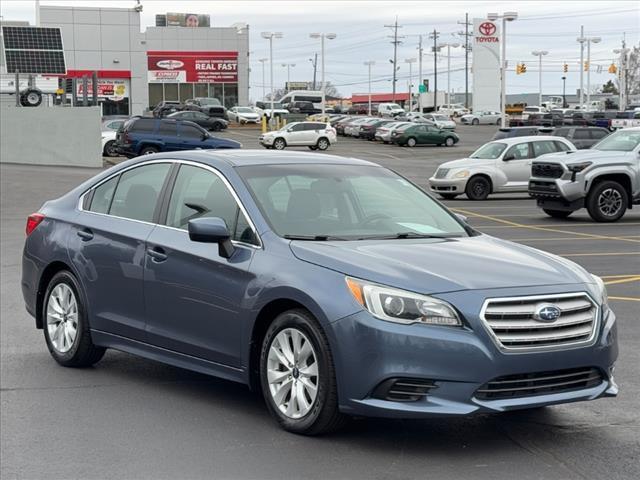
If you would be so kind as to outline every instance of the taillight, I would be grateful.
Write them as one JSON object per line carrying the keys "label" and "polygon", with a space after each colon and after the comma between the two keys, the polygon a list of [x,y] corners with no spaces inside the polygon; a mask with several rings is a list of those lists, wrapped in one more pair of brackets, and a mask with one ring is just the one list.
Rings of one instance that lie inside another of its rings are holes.
{"label": "taillight", "polygon": [[26,228],[26,235],[29,236],[41,222],[45,219],[45,215],[38,213],[34,213],[29,215],[27,219]]}

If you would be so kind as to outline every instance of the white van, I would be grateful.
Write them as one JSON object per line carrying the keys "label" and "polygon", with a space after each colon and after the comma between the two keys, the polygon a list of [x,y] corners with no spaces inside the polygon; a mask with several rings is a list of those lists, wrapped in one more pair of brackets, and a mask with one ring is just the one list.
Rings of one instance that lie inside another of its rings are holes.
{"label": "white van", "polygon": [[302,91],[292,91],[283,96],[279,101],[285,109],[289,105],[295,102],[309,102],[313,103],[314,108],[318,110],[322,110],[322,91],[300,90]]}
{"label": "white van", "polygon": [[394,117],[401,114],[405,113],[404,109],[400,105],[393,103],[380,103],[378,106],[378,112],[379,116],[386,117]]}

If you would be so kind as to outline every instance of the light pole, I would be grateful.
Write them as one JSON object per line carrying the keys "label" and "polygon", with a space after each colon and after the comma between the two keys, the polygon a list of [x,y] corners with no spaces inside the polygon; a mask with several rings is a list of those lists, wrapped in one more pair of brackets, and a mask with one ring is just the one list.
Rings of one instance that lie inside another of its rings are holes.
{"label": "light pole", "polygon": [[266,98],[266,91],[265,70],[265,62],[269,59],[265,58],[263,58],[259,59],[259,61],[262,65],[262,96],[264,101]]}
{"label": "light pole", "polygon": [[295,67],[296,65],[295,63],[291,63],[287,64],[288,63],[281,63],[282,67],[286,67],[287,69],[287,84],[285,89],[288,93],[289,92],[290,76],[290,67]]}
{"label": "light pole", "polygon": [[363,64],[368,67],[368,115],[371,116],[371,68],[374,64],[375,66],[375,61],[367,61]]}
{"label": "light pole", "polygon": [[451,104],[451,97],[450,76],[451,72],[450,65],[450,48],[456,48],[460,46],[460,43],[453,43],[444,43],[439,45],[439,47],[447,47],[447,99],[447,103]]}
{"label": "light pole", "polygon": [[325,38],[331,40],[336,38],[336,33],[311,33],[310,36],[312,38],[321,38],[321,62],[322,70],[321,81],[322,103],[322,116],[324,119],[325,115],[326,91],[325,78]]}
{"label": "light pole", "polygon": [[486,16],[489,20],[494,21],[500,18],[502,19],[501,44],[501,69],[500,67],[501,75],[501,124],[502,128],[506,128],[506,22],[515,21],[518,17],[518,12],[506,12],[502,15],[498,15],[497,13],[490,13]]}
{"label": "light pole", "polygon": [[624,42],[623,44],[623,48],[619,49],[614,49],[613,52],[620,55],[618,72],[619,78],[619,110],[623,112],[626,108],[627,98],[626,85],[627,81],[626,77],[627,61],[627,53],[629,52],[629,48],[624,47]]}
{"label": "light pole", "polygon": [[584,45],[585,41],[584,32],[584,26],[581,26],[580,35],[577,40],[580,44],[580,66],[579,68],[580,88],[579,101],[581,110],[584,105],[584,100],[583,96],[584,92],[583,70],[584,64]]}
{"label": "light pole", "polygon": [[418,60],[415,58],[409,58],[404,60],[405,62],[409,64],[409,112],[413,111],[413,87],[412,68],[412,64],[416,62]]}
{"label": "light pole", "polygon": [[270,56],[269,54],[270,68],[270,99],[271,109],[269,119],[273,121],[274,103],[274,99],[273,76],[273,39],[275,38],[279,39],[283,37],[283,34],[280,32],[262,32],[261,34],[262,38],[269,40]]}
{"label": "light pole", "polygon": [[562,76],[563,86],[563,103],[562,108],[567,108],[566,97],[566,76]]}
{"label": "light pole", "polygon": [[534,51],[533,50],[532,55],[537,56],[539,59],[539,99],[538,106],[542,107],[542,57],[548,54],[550,52],[546,51]]}
{"label": "light pole", "polygon": [[587,105],[590,110],[590,98],[591,94],[590,89],[590,72],[591,68],[590,61],[590,49],[591,43],[599,43],[602,39],[599,37],[586,37],[587,47]]}

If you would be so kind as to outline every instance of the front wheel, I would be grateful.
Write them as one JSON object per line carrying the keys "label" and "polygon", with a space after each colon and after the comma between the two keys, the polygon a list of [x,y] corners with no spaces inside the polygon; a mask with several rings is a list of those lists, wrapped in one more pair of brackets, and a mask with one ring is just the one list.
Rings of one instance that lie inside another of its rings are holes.
{"label": "front wheel", "polygon": [[618,182],[612,181],[604,181],[592,187],[587,197],[586,204],[587,210],[592,219],[597,222],[613,222],[618,220],[623,216],[626,211],[628,203],[628,198],[626,190]]}
{"label": "front wheel", "polygon": [[452,147],[455,143],[455,141],[453,137],[447,137],[445,140],[445,145],[448,147]]}
{"label": "front wheel", "polygon": [[221,131],[222,128],[220,124],[218,123],[214,123],[212,127],[212,131],[217,132]]}
{"label": "front wheel", "polygon": [[473,125],[479,125],[479,120],[477,119],[473,119],[472,124]]}
{"label": "front wheel", "polygon": [[571,211],[556,210],[548,209],[543,209],[544,213],[548,215],[553,218],[564,219],[570,216],[573,212]]}
{"label": "front wheel", "polygon": [[269,411],[282,428],[291,432],[306,435],[317,435],[338,429],[344,423],[345,417],[338,411],[337,386],[335,376],[335,368],[327,339],[317,321],[306,310],[296,309],[281,313],[269,327],[262,344],[260,366],[260,380],[263,393]]}
{"label": "front wheel", "polygon": [[140,153],[140,155],[150,155],[158,152],[158,149],[155,147],[150,146],[143,148]]}
{"label": "front wheel", "polygon": [[468,182],[466,187],[465,192],[467,196],[470,200],[485,200],[491,192],[491,185],[488,179],[484,177],[480,176],[476,176],[471,178]]}
{"label": "front wheel", "polygon": [[286,148],[286,143],[284,139],[282,138],[276,138],[273,144],[273,148],[274,148],[277,150],[282,150]]}
{"label": "front wheel", "polygon": [[84,367],[92,365],[99,361],[105,353],[105,349],[94,345],[92,341],[84,304],[80,295],[80,287],[74,276],[69,271],[61,271],[52,278],[45,293],[42,308],[44,337],[48,348],[53,358],[61,365],[68,367]]}

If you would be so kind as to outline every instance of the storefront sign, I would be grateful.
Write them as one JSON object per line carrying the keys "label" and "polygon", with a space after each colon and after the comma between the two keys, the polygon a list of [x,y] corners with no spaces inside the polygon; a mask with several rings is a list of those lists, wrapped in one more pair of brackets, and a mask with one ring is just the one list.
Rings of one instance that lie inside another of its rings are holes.
{"label": "storefront sign", "polygon": [[472,73],[473,77],[473,111],[479,111],[483,110],[490,111],[500,111],[500,24],[489,20],[476,18],[473,22],[474,41]]}
{"label": "storefront sign", "polygon": [[148,82],[153,83],[233,83],[237,82],[237,52],[176,52],[148,51]]}
{"label": "storefront sign", "polygon": [[[122,79],[98,79],[98,97],[105,98],[115,101],[119,101],[127,97],[128,97],[128,80]],[[93,88],[91,79],[88,79],[87,93],[88,97],[93,95]],[[83,96],[83,84],[80,80],[77,84],[77,96]]]}

